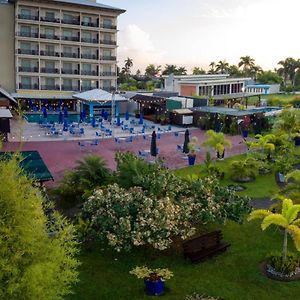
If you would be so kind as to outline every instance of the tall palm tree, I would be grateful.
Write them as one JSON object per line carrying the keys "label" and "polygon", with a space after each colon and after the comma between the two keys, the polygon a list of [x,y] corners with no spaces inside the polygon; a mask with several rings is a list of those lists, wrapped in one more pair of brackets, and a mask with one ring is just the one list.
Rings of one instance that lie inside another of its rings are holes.
{"label": "tall palm tree", "polygon": [[194,75],[202,75],[206,74],[206,71],[203,69],[198,67],[194,67],[192,73]]}
{"label": "tall palm tree", "polygon": [[122,69],[126,75],[130,75],[132,66],[133,66],[133,61],[132,59],[128,57],[124,62],[125,63],[123,69]]}
{"label": "tall palm tree", "polygon": [[240,70],[239,70],[238,66],[234,65],[230,65],[228,69],[228,74],[229,72],[230,76],[235,77],[240,77],[242,75]]}
{"label": "tall palm tree", "polygon": [[211,62],[209,65],[210,68],[208,72],[210,74],[216,74],[216,66],[215,62]]}
{"label": "tall palm tree", "polygon": [[249,76],[251,75],[251,70],[252,72],[254,65],[255,67],[255,60],[249,56],[243,56],[241,57],[240,58],[240,62],[238,64],[239,68],[243,67],[242,68],[244,75]]}
{"label": "tall palm tree", "polygon": [[271,142],[275,140],[275,135],[271,134],[266,134],[268,135],[256,135],[257,140],[253,141],[250,141],[246,142],[246,143],[250,149],[256,149],[260,151],[262,153],[266,155],[267,155],[268,159],[270,157],[271,153],[275,151],[275,147],[274,143]]}
{"label": "tall palm tree", "polygon": [[228,73],[229,69],[229,63],[225,60],[221,61],[221,59],[216,65],[216,72],[218,72],[222,74],[224,74]]}
{"label": "tall palm tree", "polygon": [[287,58],[284,60],[282,60],[277,63],[281,66],[277,71],[278,74],[283,77],[284,87],[288,86],[287,85],[287,81],[289,76],[290,63],[290,59],[292,58]]}
{"label": "tall palm tree", "polygon": [[267,229],[271,224],[276,225],[284,229],[284,238],[282,252],[282,257],[283,261],[286,261],[287,255],[287,238],[289,233],[294,241],[294,244],[297,250],[300,251],[300,227],[299,229],[300,222],[300,218],[297,218],[300,211],[300,205],[294,205],[292,199],[284,199],[282,203],[282,209],[281,213],[274,213],[268,210],[259,209],[251,212],[248,218],[248,222],[254,219],[263,219],[261,226],[262,230]]}
{"label": "tall palm tree", "polygon": [[150,64],[146,67],[145,71],[145,75],[149,77],[156,77],[159,73],[161,71],[161,67],[160,65],[158,66],[153,65],[155,64]]}
{"label": "tall palm tree", "polygon": [[185,67],[178,67],[178,68],[175,74],[178,75],[187,75],[187,71]]}
{"label": "tall palm tree", "polygon": [[172,65],[166,64],[165,68],[162,73],[162,75],[166,75],[175,74],[177,71],[177,67],[176,65]]}

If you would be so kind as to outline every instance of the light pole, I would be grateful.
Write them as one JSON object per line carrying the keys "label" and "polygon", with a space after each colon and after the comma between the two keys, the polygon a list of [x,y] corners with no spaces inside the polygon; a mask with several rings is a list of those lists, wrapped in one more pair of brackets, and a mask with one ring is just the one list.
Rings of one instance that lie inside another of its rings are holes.
{"label": "light pole", "polygon": [[247,97],[245,97],[246,92],[246,88],[244,86],[241,88],[242,94],[243,103],[245,98],[247,100],[246,101],[245,106],[247,110],[248,103],[248,101]]}

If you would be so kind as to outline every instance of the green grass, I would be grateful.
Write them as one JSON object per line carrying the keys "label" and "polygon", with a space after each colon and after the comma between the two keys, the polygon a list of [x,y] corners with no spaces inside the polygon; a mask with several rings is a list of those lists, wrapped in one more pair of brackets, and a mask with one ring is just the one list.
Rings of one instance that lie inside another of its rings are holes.
{"label": "green grass", "polygon": [[[276,183],[274,171],[269,174],[265,175],[258,175],[255,181],[241,184],[247,188],[243,192],[239,192],[240,195],[246,195],[253,198],[263,198],[270,197],[277,193],[279,189]],[[225,176],[223,180],[221,180],[221,185],[225,185],[238,184],[230,179],[229,172],[229,167],[231,162],[235,160],[240,160],[246,157],[246,154],[244,154],[224,159],[224,161],[217,161],[215,166],[218,166],[222,172],[225,172]],[[182,177],[191,176],[195,178],[207,175],[206,174],[203,165],[196,165],[196,166],[180,169],[175,171],[175,174]]]}
{"label": "green grass", "polygon": [[199,264],[193,264],[183,259],[183,254],[176,251],[158,254],[147,250],[136,250],[130,253],[124,253],[120,254],[115,252],[101,249],[100,245],[95,245],[89,250],[83,250],[80,259],[82,263],[80,270],[80,281],[74,288],[75,294],[66,298],[72,300],[109,300],[114,299],[127,300],[141,300],[150,298],[144,295],[143,286],[143,281],[137,279],[128,273],[133,267],[145,265],[152,267],[166,267],[174,272],[174,277],[165,284],[170,291],[162,299],[184,300],[186,295],[195,292],[221,297],[226,300],[252,300],[256,299],[263,300],[299,299],[300,282],[281,283],[271,280],[260,274],[259,265],[266,255],[275,250],[281,251],[282,233],[274,228],[270,228],[265,232],[260,231],[259,222],[245,223],[243,226],[230,221],[226,226],[216,226],[222,229],[226,241],[230,242],[231,246],[227,252]]}
{"label": "green grass", "polygon": [[[275,94],[271,95],[263,95],[262,94],[261,99],[266,99],[270,101],[274,101],[274,104],[275,106],[281,104],[283,105],[291,103],[295,98],[299,98],[299,95],[289,94]],[[253,96],[248,98],[248,104],[250,105],[254,105],[259,102],[259,97],[257,96]]]}

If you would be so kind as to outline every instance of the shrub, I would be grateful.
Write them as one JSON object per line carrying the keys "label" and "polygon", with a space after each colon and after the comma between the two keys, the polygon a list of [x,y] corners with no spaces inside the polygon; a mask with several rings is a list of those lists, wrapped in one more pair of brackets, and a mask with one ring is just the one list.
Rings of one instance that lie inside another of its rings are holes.
{"label": "shrub", "polygon": [[233,180],[239,182],[243,182],[255,179],[259,172],[259,162],[255,159],[251,157],[248,157],[247,159],[241,160],[231,162],[230,166],[229,167],[229,172],[232,179]]}
{"label": "shrub", "polygon": [[219,298],[212,297],[210,296],[200,295],[196,293],[195,293],[191,295],[189,295],[184,299],[187,300],[222,300]]}
{"label": "shrub", "polygon": [[284,261],[281,253],[271,253],[267,258],[267,264],[274,268],[276,271],[286,275],[290,275],[291,273],[295,272],[296,269],[300,267],[299,257],[296,255],[292,253],[287,253],[287,257]]}

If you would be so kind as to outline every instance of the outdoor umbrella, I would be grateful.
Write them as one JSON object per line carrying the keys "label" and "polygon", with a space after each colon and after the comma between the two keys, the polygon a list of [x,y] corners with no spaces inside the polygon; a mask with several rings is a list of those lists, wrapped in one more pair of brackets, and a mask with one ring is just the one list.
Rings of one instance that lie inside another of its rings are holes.
{"label": "outdoor umbrella", "polygon": [[186,129],[184,139],[183,149],[183,153],[184,153],[188,154],[189,152],[188,145],[190,141],[189,135],[190,135],[189,131],[190,130]]}
{"label": "outdoor umbrella", "polygon": [[66,107],[64,107],[64,118],[68,118],[68,108]]}
{"label": "outdoor umbrella", "polygon": [[142,113],[140,113],[139,124],[142,125],[143,123],[143,118]]}
{"label": "outdoor umbrella", "polygon": [[45,106],[44,105],[42,109],[43,111],[43,117],[46,118],[47,118],[47,110]]}
{"label": "outdoor umbrella", "polygon": [[118,114],[117,119],[117,126],[120,126],[121,124],[120,116]]}
{"label": "outdoor umbrella", "polygon": [[63,122],[63,115],[61,111],[59,113],[59,121],[58,119],[59,124],[62,124]]}
{"label": "outdoor umbrella", "polygon": [[94,129],[96,126],[96,120],[94,115],[92,118],[91,124]]}
{"label": "outdoor umbrella", "polygon": [[129,114],[128,110],[126,110],[125,117],[126,121],[130,120],[129,119]]}
{"label": "outdoor umbrella", "polygon": [[153,131],[151,141],[151,146],[150,150],[151,156],[155,156],[153,157],[157,156],[157,152],[156,137],[156,133],[157,132]]}

